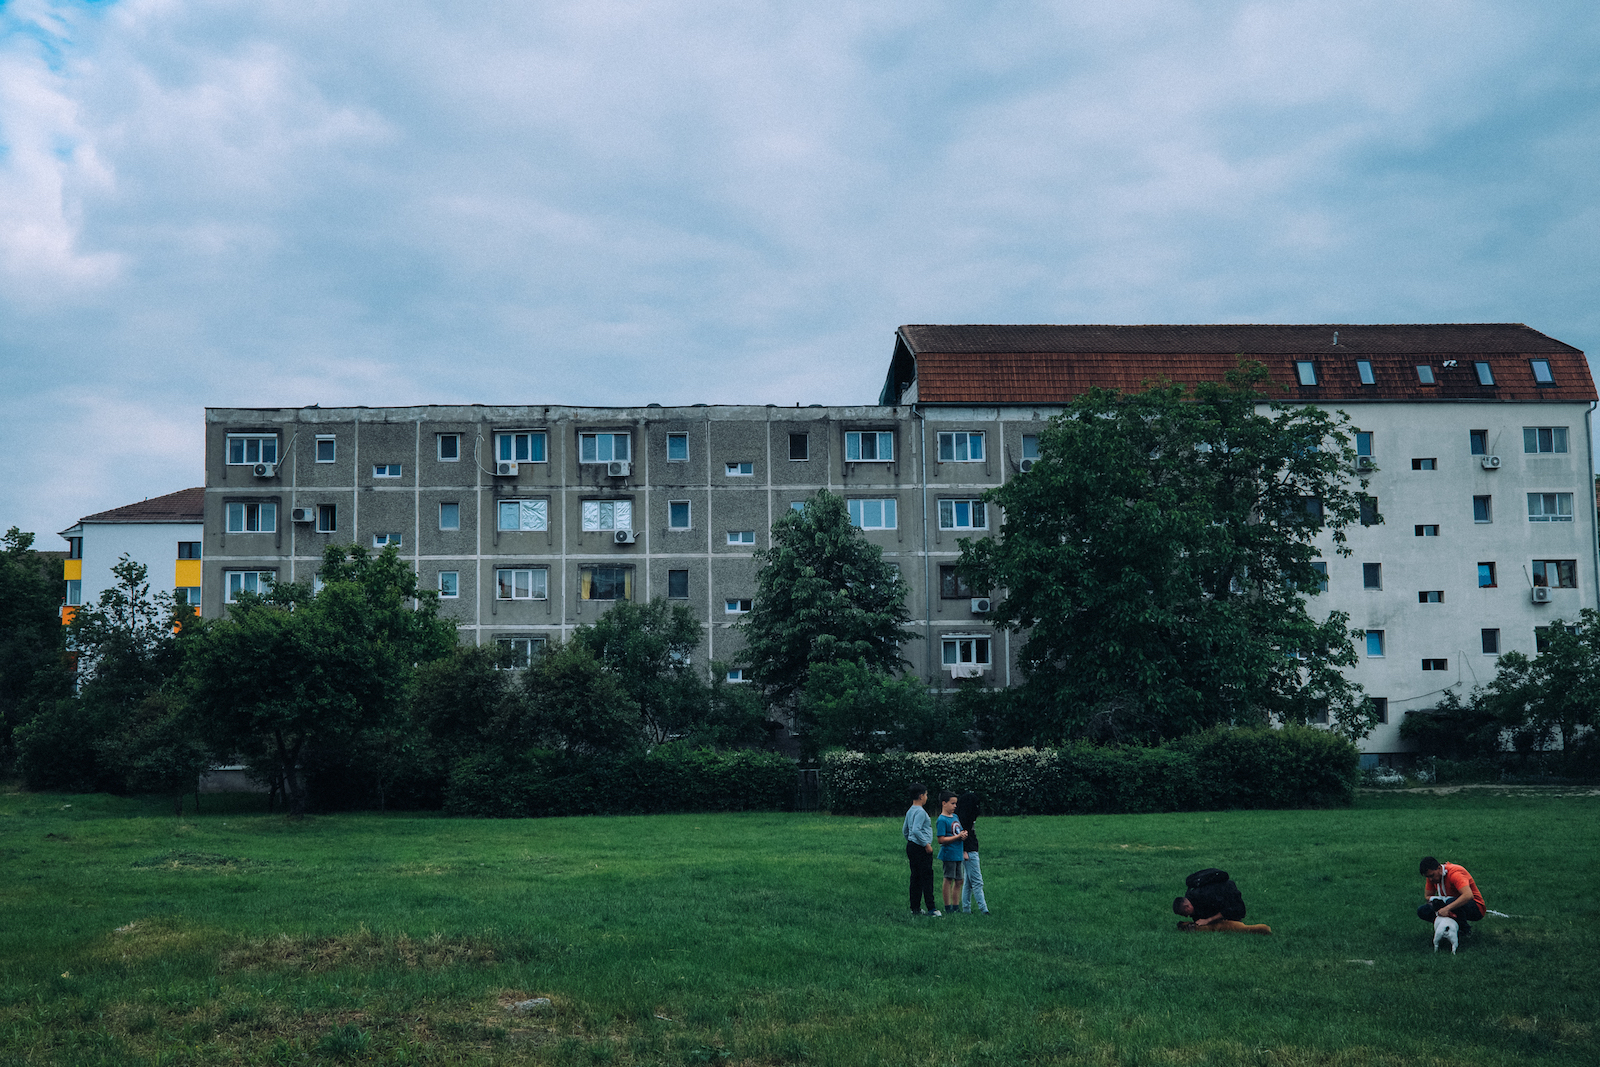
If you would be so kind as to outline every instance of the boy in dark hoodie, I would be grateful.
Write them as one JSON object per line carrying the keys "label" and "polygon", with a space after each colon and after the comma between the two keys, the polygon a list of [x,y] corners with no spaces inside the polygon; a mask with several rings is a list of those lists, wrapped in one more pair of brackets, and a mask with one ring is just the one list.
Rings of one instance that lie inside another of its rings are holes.
{"label": "boy in dark hoodie", "polygon": [[969,833],[964,843],[963,869],[965,874],[959,907],[963,913],[970,913],[975,905],[978,912],[984,915],[989,914],[984,893],[979,856],[979,839],[975,826],[980,807],[977,795],[964,792],[957,800],[956,814],[959,825]]}

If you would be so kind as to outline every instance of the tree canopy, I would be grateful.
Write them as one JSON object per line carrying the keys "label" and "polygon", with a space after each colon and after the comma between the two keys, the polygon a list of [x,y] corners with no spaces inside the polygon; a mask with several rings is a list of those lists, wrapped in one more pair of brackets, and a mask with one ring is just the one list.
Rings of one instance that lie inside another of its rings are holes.
{"label": "tree canopy", "polygon": [[7,530],[0,545],[0,770],[11,762],[13,730],[34,716],[40,704],[70,692],[71,674],[66,664],[64,634],[59,614],[62,597],[62,566],[60,560],[47,557],[33,549],[34,535],[13,526]]}
{"label": "tree canopy", "polygon": [[1004,589],[992,620],[1025,633],[1019,660],[1027,675],[1026,718],[1011,743],[1053,743],[1080,736],[1100,740],[1156,741],[1226,723],[1329,721],[1348,736],[1363,736],[1375,721],[1372,706],[1338,669],[1357,662],[1346,615],[1335,611],[1319,622],[1308,612],[1308,599],[1321,589],[1318,540],[1325,533],[1337,553],[1348,555],[1344,528],[1360,519],[1362,496],[1346,417],[1310,407],[1256,407],[1264,402],[1265,369],[1253,363],[1192,391],[1168,383],[1134,395],[1096,389],[1073,402],[1039,433],[1039,457],[1030,470],[986,495],[1003,509],[1004,527],[996,539],[963,540],[962,570],[975,587]]}
{"label": "tree canopy", "polygon": [[1576,625],[1557,619],[1541,629],[1542,649],[1534,658],[1513,650],[1499,657],[1495,678],[1472,694],[1476,709],[1489,712],[1510,734],[1511,743],[1521,753],[1555,749],[1567,751],[1578,745],[1596,746],[1595,727],[1600,726],[1600,612],[1584,608]]}

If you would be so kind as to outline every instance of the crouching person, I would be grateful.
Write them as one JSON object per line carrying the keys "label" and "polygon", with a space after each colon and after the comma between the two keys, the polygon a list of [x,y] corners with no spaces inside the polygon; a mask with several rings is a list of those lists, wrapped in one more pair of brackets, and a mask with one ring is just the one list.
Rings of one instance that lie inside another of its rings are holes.
{"label": "crouching person", "polygon": [[1242,922],[1246,914],[1246,907],[1236,883],[1228,877],[1227,872],[1212,867],[1195,872],[1186,878],[1186,894],[1174,899],[1173,912],[1188,921],[1180,921],[1179,928],[1187,930],[1241,932],[1271,934],[1271,928],[1264,924],[1248,925]]}
{"label": "crouching person", "polygon": [[1469,872],[1459,864],[1443,863],[1428,855],[1419,862],[1419,871],[1424,879],[1424,903],[1417,909],[1418,917],[1432,924],[1436,918],[1451,918],[1457,921],[1463,934],[1469,931],[1469,923],[1483,919],[1487,913],[1484,899]]}

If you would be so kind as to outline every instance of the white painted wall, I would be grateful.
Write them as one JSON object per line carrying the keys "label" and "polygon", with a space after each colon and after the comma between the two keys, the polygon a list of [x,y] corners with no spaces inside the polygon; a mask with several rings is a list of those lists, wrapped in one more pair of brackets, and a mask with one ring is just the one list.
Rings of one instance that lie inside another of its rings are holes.
{"label": "white painted wall", "polygon": [[101,592],[116,583],[111,570],[123,553],[148,567],[148,581],[152,593],[171,593],[174,587],[174,567],[180,541],[202,541],[204,527],[199,523],[91,523],[81,523],[83,539],[82,595],[84,605],[96,604]]}

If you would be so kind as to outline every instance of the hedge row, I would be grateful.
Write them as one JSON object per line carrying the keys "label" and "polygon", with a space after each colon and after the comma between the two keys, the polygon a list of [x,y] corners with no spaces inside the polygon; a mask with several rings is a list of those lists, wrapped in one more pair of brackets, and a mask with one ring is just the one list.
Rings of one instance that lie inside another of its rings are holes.
{"label": "hedge row", "polygon": [[943,789],[980,794],[987,814],[1104,814],[1252,808],[1328,807],[1352,804],[1359,775],[1359,753],[1353,744],[1323,730],[1290,728],[1213,730],[1159,748],[1115,748],[1080,745],[1051,750],[1026,749],[953,754],[923,753],[872,755],[838,752],[823,756],[821,778],[823,807],[839,814],[886,815],[904,811],[908,784],[923,783],[934,797]]}
{"label": "hedge row", "polygon": [[665,745],[639,757],[594,756],[567,752],[534,752],[513,760],[490,755],[462,759],[452,770],[444,798],[445,813],[464,816],[513,817],[792,810],[796,791],[796,763],[788,757],[763,752],[694,750]]}

